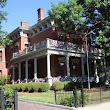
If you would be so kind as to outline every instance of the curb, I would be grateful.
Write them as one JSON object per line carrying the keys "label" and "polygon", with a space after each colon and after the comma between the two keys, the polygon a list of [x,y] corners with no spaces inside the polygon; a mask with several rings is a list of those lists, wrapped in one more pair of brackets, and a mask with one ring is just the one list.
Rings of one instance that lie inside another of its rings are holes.
{"label": "curb", "polygon": [[17,100],[23,102],[27,102],[35,104],[39,104],[43,105],[48,106],[59,108],[63,108],[69,110],[76,110],[76,108],[72,107],[65,106],[61,105],[52,104],[40,102],[38,102],[27,100]]}

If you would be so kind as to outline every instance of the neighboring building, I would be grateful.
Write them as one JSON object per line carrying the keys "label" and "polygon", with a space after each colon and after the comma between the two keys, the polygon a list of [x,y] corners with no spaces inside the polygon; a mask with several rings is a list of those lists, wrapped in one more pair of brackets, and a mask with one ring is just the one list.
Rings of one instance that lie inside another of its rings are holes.
{"label": "neighboring building", "polygon": [[[9,34],[8,37],[13,40],[13,44],[11,46],[7,46],[6,49],[6,55],[2,55],[7,57],[6,58],[6,62],[7,60],[6,67],[7,69],[3,69],[3,73],[7,73],[4,71],[8,70],[7,74],[11,75],[11,79],[12,83],[17,83],[33,81],[39,81],[43,82],[47,81],[52,86],[52,82],[60,80],[63,81],[69,80],[74,81],[87,81],[88,72],[87,71],[86,51],[86,47],[84,39],[84,37],[85,36],[72,34],[70,35],[64,32],[57,29],[56,28],[53,20],[52,20],[48,17],[44,19],[43,14],[43,9],[42,8],[38,9],[38,22],[34,25],[31,27],[29,27],[27,22],[21,22],[20,27],[19,27]],[[89,58],[88,63],[89,61],[89,68],[90,74],[89,73],[90,78],[90,81],[95,81],[94,75],[98,77],[97,73],[96,60],[101,59],[103,59],[100,49],[98,49],[88,46],[88,50],[89,54],[88,53]]]}

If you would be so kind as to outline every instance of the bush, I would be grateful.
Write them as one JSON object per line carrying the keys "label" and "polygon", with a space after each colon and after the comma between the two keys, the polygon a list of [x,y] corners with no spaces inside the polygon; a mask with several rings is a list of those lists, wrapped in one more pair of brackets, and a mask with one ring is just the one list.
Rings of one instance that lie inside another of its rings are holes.
{"label": "bush", "polygon": [[19,92],[23,91],[22,90],[21,88],[22,84],[17,84],[16,86],[16,90]]}
{"label": "bush", "polygon": [[3,87],[4,86],[0,86],[0,91]]}
{"label": "bush", "polygon": [[[72,96],[68,97],[68,96],[60,100],[60,104],[63,105],[73,107],[74,105],[74,97]],[[82,103],[81,95],[79,94],[77,95],[78,101],[78,105],[81,105]],[[86,95],[85,93],[84,98],[85,103],[87,103],[89,100],[87,93]]]}
{"label": "bush", "polygon": [[21,86],[21,90],[24,92],[28,91],[28,87],[27,89],[28,85],[28,83],[23,83],[19,86]]}
{"label": "bush", "polygon": [[40,86],[39,91],[42,92],[48,92],[46,91],[50,90],[50,85],[47,83],[42,83]]}
{"label": "bush", "polygon": [[73,107],[74,105],[73,97],[71,96],[72,97],[67,97],[63,99],[61,99],[60,104],[63,105]]}
{"label": "bush", "polygon": [[63,83],[59,81],[58,82],[54,82],[52,85],[52,89],[55,91],[60,91],[64,89],[64,83]]}
{"label": "bush", "polygon": [[13,104],[11,101],[12,101],[12,98],[9,96],[13,96],[14,92],[12,88],[8,85],[6,86],[4,86],[3,89],[4,89],[4,93],[5,97],[4,96],[5,100],[9,101],[7,102],[5,102],[5,110],[12,110]]}
{"label": "bush", "polygon": [[6,77],[1,75],[0,78],[0,85],[4,85],[6,81]]}
{"label": "bush", "polygon": [[30,82],[29,84],[28,82],[28,87],[27,87],[29,92],[38,92],[41,84],[41,82]]}

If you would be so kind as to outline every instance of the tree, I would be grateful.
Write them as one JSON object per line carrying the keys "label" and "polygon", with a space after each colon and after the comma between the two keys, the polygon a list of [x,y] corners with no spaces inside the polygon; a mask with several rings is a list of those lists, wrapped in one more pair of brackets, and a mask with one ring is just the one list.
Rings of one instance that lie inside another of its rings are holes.
{"label": "tree", "polygon": [[65,31],[69,33],[74,33],[79,34],[81,33],[87,36],[91,33],[92,30],[98,37],[97,38],[97,43],[98,47],[99,47],[104,50],[104,51],[107,55],[110,51],[108,47],[110,46],[110,31],[109,33],[110,25],[110,0],[68,0],[68,2],[59,2],[57,6],[53,3],[52,4],[52,9],[48,11],[49,16],[53,19],[54,19],[57,24],[57,27],[60,29]]}
{"label": "tree", "polygon": [[[78,35],[81,34],[86,38],[86,49],[87,47],[87,38],[91,33],[91,32],[95,34],[95,36],[97,36],[96,44],[98,44],[94,46],[97,46],[102,49],[103,49],[105,55],[109,55],[108,54],[110,51],[109,46],[110,48],[110,30],[109,32],[110,26],[110,0],[68,0],[68,2],[59,2],[57,6],[53,3],[52,4],[52,9],[48,11],[49,16],[53,19],[54,19],[56,24],[57,24],[57,28],[61,29],[62,31],[66,31],[66,32],[71,34],[73,33]],[[87,67],[88,69],[90,68],[88,67]],[[89,74],[89,69],[88,72]]]}
{"label": "tree", "polygon": [[[1,24],[3,20],[6,20],[5,15],[6,17],[7,13],[2,11],[0,11],[0,46],[4,46],[9,45],[13,42],[8,38],[6,38],[4,37],[8,34],[6,32],[2,31],[2,28]],[[5,7],[6,3],[7,0],[0,0],[0,6],[1,8]]]}

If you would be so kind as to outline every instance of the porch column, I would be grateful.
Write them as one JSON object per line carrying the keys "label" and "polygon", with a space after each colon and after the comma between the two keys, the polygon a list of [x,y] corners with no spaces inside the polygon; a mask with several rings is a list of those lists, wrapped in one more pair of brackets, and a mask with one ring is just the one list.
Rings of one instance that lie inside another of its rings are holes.
{"label": "porch column", "polygon": [[14,84],[15,72],[15,67],[13,65],[12,70],[12,84]]}
{"label": "porch column", "polygon": [[51,87],[52,85],[52,79],[50,69],[50,54],[47,54],[47,76],[48,82],[50,85]]}
{"label": "porch column", "polygon": [[21,78],[21,63],[19,63],[19,79],[18,80],[20,84]]}
{"label": "porch column", "polygon": [[81,61],[82,73],[82,79],[83,83],[85,80],[84,76],[85,78],[85,76],[84,63],[84,57],[81,57]]}
{"label": "porch column", "polygon": [[95,80],[97,84],[99,81],[99,79],[97,71],[97,66],[96,59],[94,59],[94,64],[95,76]]}
{"label": "porch column", "polygon": [[67,66],[66,64],[67,68],[67,76],[70,76],[70,72],[69,61],[69,56],[66,56],[66,62]]}
{"label": "porch column", "polygon": [[37,58],[34,58],[34,79],[36,83],[37,80]]}
{"label": "porch column", "polygon": [[27,84],[28,76],[28,61],[26,59],[25,64],[26,64],[25,73],[25,80]]}

